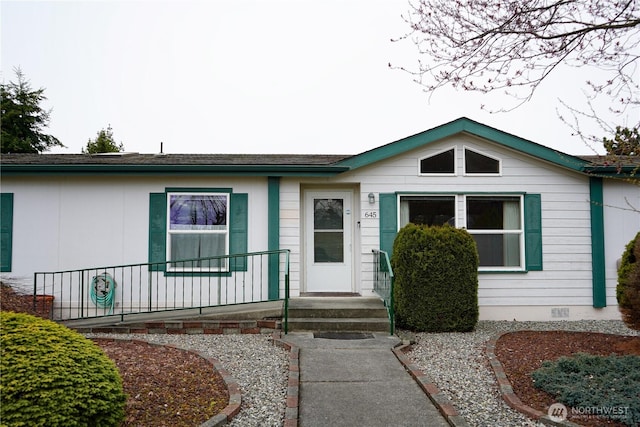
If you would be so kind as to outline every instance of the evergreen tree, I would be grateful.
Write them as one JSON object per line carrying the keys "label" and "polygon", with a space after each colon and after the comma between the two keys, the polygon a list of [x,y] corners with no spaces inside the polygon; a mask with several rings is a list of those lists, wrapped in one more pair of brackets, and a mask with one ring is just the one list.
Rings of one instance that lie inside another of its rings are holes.
{"label": "evergreen tree", "polygon": [[86,148],[83,148],[83,153],[91,154],[104,153],[112,153],[124,151],[123,143],[117,144],[113,136],[113,131],[110,124],[107,129],[103,129],[98,132],[95,140],[88,139]]}
{"label": "evergreen tree", "polygon": [[11,81],[7,84],[0,83],[0,114],[1,125],[0,144],[2,153],[40,153],[56,146],[65,147],[56,137],[42,132],[49,124],[51,110],[45,110],[40,106],[41,102],[48,99],[43,95],[45,88],[33,90],[19,67],[14,69],[17,78],[16,82]]}
{"label": "evergreen tree", "polygon": [[624,156],[636,156],[640,155],[640,137],[638,128],[623,128],[617,125],[615,134],[613,139],[603,138],[603,144],[609,155]]}

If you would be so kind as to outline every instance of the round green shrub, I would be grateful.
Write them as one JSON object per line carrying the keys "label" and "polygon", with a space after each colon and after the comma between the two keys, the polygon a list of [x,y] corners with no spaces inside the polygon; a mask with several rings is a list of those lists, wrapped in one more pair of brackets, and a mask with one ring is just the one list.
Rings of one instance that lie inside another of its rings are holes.
{"label": "round green shrub", "polygon": [[626,246],[622,256],[620,266],[618,270],[618,283],[616,289],[617,300],[620,307],[625,308],[629,308],[628,303],[625,299],[625,289],[627,286],[631,276],[631,274],[635,268],[636,262],[636,258],[634,254],[634,248],[640,235],[640,231]]}
{"label": "round green shrub", "polygon": [[618,273],[618,283],[616,289],[616,293],[617,299],[623,320],[629,328],[640,330],[640,261],[640,233],[637,233],[633,240],[627,245],[622,257],[621,264]]}
{"label": "round green shrub", "polygon": [[397,325],[419,331],[435,332],[470,331],[474,329],[479,316],[478,299],[478,265],[479,261],[475,242],[467,231],[449,226],[435,227],[409,224],[400,230],[394,242],[393,253],[391,261],[395,277],[394,298]]}
{"label": "round green shrub", "polygon": [[115,365],[98,346],[78,333],[54,322],[22,313],[0,312],[0,365],[1,369],[0,390],[1,397],[0,418],[2,426],[117,426],[124,420],[126,396],[123,390],[123,384]]}

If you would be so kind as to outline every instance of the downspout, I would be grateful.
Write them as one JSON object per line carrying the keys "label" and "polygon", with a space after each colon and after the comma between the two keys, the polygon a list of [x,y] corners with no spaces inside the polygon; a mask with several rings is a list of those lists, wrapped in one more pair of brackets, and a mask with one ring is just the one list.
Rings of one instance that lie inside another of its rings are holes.
{"label": "downspout", "polygon": [[[274,177],[270,176],[267,183],[268,187],[268,204],[267,208],[268,224],[268,251],[280,249],[280,192],[280,177]],[[279,290],[279,254],[269,255],[268,268],[268,299],[272,301],[280,299]]]}
{"label": "downspout", "polygon": [[591,229],[592,267],[592,288],[593,308],[600,308],[606,307],[606,283],[605,260],[604,227],[604,210],[603,187],[603,178],[590,176],[589,180],[590,188],[590,207]]}

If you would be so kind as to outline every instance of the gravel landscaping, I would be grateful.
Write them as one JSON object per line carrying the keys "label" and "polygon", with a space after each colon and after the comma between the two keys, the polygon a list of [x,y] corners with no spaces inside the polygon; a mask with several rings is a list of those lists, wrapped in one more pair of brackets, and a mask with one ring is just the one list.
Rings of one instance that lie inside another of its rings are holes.
{"label": "gravel landscaping", "polygon": [[[500,395],[497,384],[485,356],[485,346],[487,341],[501,333],[523,330],[597,332],[610,334],[640,336],[639,332],[627,328],[622,321],[584,321],[538,322],[480,321],[473,333],[414,333],[406,331],[398,331],[398,335],[413,342],[412,350],[407,355],[411,361],[430,377],[443,394],[447,396],[470,426],[543,426],[507,406]],[[288,355],[285,350],[273,343],[269,335],[187,335],[147,334],[92,334],[93,337],[143,340],[159,344],[171,344],[178,347],[191,349],[218,360],[240,386],[243,400],[241,410],[231,422],[230,426],[281,426],[284,418],[288,368]],[[30,312],[32,307],[21,298],[6,292],[8,287],[2,285],[1,309]],[[536,342],[521,345],[535,346]]]}
{"label": "gravel landscaping", "polygon": [[484,351],[486,342],[499,333],[522,330],[560,330],[597,332],[624,335],[638,335],[637,331],[630,330],[620,321],[589,321],[537,322],[481,321],[473,333],[412,333],[404,331],[397,331],[403,338],[415,341],[412,350],[407,355],[419,368],[429,375],[437,386],[451,401],[470,426],[543,426],[543,424],[533,421],[506,405],[501,397],[493,374],[486,360]]}
{"label": "gravel landscaping", "polygon": [[228,425],[232,426],[261,427],[281,426],[284,418],[288,377],[288,356],[285,350],[273,344],[270,335],[201,335],[133,334],[89,334],[88,337],[97,338],[111,338],[143,340],[154,344],[170,344],[182,348],[195,350],[209,357],[216,358],[238,383],[242,391],[242,403],[241,410]]}

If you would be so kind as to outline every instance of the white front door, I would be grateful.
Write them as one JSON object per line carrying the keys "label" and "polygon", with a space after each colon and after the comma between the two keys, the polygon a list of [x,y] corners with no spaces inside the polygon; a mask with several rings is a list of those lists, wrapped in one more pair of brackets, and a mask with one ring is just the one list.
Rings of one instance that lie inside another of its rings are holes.
{"label": "white front door", "polygon": [[353,220],[352,206],[353,192],[346,190],[336,191],[306,191],[304,204],[305,220],[305,292],[353,292],[352,252]]}

